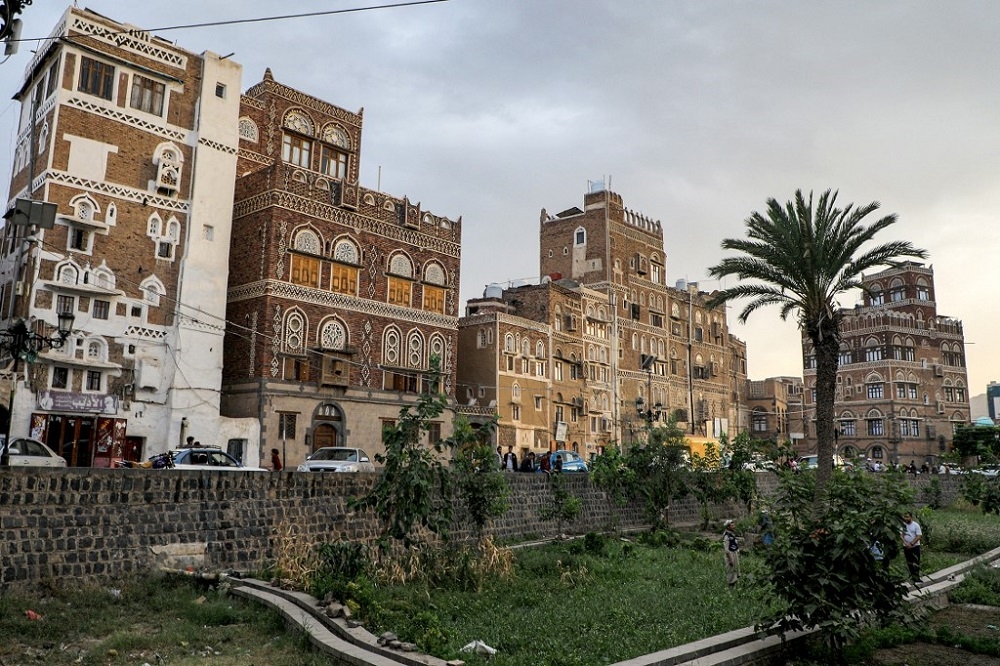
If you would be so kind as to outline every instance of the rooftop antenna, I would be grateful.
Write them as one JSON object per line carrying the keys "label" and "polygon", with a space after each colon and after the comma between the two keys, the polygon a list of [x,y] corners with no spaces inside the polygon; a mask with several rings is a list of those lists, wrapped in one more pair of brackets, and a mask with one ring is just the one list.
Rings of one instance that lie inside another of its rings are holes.
{"label": "rooftop antenna", "polygon": [[376,191],[381,192],[381,172],[382,168],[380,164],[378,167],[377,176],[377,184]]}

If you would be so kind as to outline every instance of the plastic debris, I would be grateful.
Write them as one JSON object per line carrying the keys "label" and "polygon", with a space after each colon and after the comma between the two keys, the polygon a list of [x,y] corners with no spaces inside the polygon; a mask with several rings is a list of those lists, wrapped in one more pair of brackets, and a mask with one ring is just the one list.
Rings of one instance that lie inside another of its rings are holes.
{"label": "plastic debris", "polygon": [[30,609],[25,611],[25,617],[30,621],[37,621],[42,620],[42,616],[36,612]]}
{"label": "plastic debris", "polygon": [[495,654],[498,651],[480,640],[474,640],[460,649],[461,652],[473,652],[477,654],[490,656]]}

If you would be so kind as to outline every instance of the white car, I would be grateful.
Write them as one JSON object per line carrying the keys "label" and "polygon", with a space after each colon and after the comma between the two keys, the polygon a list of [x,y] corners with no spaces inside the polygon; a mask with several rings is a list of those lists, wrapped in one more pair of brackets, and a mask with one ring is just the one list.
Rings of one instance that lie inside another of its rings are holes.
{"label": "white car", "polygon": [[342,447],[322,447],[307,457],[306,461],[298,466],[297,471],[304,472],[316,471],[323,472],[375,472],[375,467],[368,456],[362,449]]}
{"label": "white car", "polygon": [[10,467],[38,466],[47,467],[68,467],[65,459],[55,453],[47,446],[41,442],[30,438],[20,438],[12,440],[9,447]]}
{"label": "white car", "polygon": [[201,469],[225,471],[268,471],[263,468],[245,466],[236,459],[219,448],[209,447],[176,449],[171,451],[175,469]]}

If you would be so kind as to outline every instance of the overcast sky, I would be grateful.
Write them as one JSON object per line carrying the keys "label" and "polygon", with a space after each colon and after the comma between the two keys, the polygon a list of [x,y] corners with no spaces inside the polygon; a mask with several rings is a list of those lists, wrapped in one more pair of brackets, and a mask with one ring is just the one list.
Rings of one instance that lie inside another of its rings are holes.
{"label": "overcast sky", "polygon": [[[154,32],[193,52],[231,53],[244,68],[243,89],[259,81],[268,66],[277,80],[347,109],[365,108],[360,182],[383,191],[420,202],[427,211],[463,220],[462,301],[481,296],[485,284],[537,277],[539,210],[554,212],[581,205],[588,181],[608,177],[629,208],[663,222],[668,280],[699,281],[708,292],[719,285],[703,276],[721,257],[720,240],[744,235],[744,219],[772,196],[784,202],[797,190],[839,189],[841,202],[882,202],[882,213],[897,213],[900,219],[881,238],[904,238],[930,251],[940,314],[964,320],[971,394],[983,393],[989,380],[1000,380],[1000,307],[996,307],[1000,238],[994,218],[1000,207],[1000,39],[1000,3],[992,1],[894,2],[591,0],[463,0],[320,17],[207,28],[161,29],[185,24],[368,6],[379,0],[192,1],[152,2],[93,0],[79,5]],[[803,374],[798,332],[773,309],[756,312],[746,326],[734,322],[732,331],[748,342],[750,378]],[[25,9],[22,37],[46,37],[66,5],[58,0],[42,0]],[[9,98],[17,90],[34,44],[29,41],[0,68],[0,93]],[[0,153],[0,182],[9,182],[16,109],[1,103],[0,130],[8,145]]]}

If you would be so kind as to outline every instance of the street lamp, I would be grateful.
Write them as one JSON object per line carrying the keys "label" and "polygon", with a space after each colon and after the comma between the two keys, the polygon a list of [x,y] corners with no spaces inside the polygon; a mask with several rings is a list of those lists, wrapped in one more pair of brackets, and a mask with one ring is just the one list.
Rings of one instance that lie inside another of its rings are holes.
{"label": "street lamp", "polygon": [[23,359],[30,363],[35,361],[39,353],[47,348],[61,348],[72,331],[75,316],[70,312],[61,312],[57,315],[58,319],[56,334],[52,336],[42,335],[29,329],[25,319],[17,319],[9,329],[0,332],[0,350],[13,357],[12,381],[9,399],[7,421],[5,429],[2,453],[0,453],[0,467],[9,467],[9,444],[18,366],[19,361]]}
{"label": "street lamp", "polygon": [[648,430],[652,428],[652,423],[661,417],[663,405],[658,402],[654,405],[650,405],[647,409],[645,406],[645,402],[642,396],[638,396],[635,401],[636,409],[638,416],[646,422]]}

